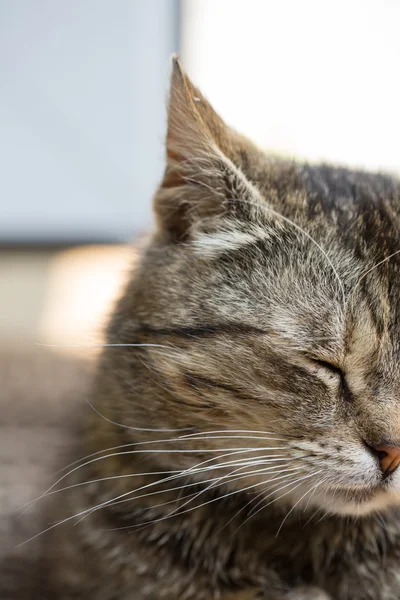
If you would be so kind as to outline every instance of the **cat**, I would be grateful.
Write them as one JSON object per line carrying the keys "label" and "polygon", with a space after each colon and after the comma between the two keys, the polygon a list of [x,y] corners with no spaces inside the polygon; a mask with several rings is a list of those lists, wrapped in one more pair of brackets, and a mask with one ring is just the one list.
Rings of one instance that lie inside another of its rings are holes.
{"label": "cat", "polygon": [[[169,102],[165,174],[153,200],[157,227],[112,315],[107,330],[107,342],[98,361],[89,390],[73,411],[79,426],[68,448],[69,464],[24,516],[36,531],[3,561],[8,565],[8,588],[0,598],[55,600],[256,600],[396,600],[400,599],[400,371],[398,356],[400,345],[400,181],[393,176],[324,165],[311,165],[268,155],[225,124],[174,58]],[[35,583],[24,574],[24,560],[34,560]]]}

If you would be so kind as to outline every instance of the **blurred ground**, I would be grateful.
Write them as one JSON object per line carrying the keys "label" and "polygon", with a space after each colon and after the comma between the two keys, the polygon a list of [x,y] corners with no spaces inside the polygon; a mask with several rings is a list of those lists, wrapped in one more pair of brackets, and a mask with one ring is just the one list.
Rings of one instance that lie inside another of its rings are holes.
{"label": "blurred ground", "polygon": [[[79,348],[65,346],[101,343],[102,332],[107,316],[120,292],[128,273],[135,262],[136,252],[131,246],[83,246],[64,250],[22,251],[7,250],[0,251],[0,279],[2,283],[0,298],[0,343],[21,346],[32,346],[35,342],[58,345],[61,352],[80,354]],[[83,352],[88,353],[88,347]]]}

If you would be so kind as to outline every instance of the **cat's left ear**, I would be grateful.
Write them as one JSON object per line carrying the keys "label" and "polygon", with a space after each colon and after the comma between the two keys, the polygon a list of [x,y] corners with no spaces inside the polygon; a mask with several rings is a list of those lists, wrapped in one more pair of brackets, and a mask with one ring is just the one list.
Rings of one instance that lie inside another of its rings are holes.
{"label": "cat's left ear", "polygon": [[167,156],[167,165],[163,181],[155,197],[154,206],[159,226],[173,237],[179,240],[187,238],[193,229],[198,227],[200,222],[207,222],[228,213],[246,214],[246,206],[260,201],[254,197],[258,192],[246,176],[242,168],[242,163],[260,159],[261,152],[247,140],[228,127],[184,72],[178,58],[174,57],[168,111],[168,127],[166,144]]}

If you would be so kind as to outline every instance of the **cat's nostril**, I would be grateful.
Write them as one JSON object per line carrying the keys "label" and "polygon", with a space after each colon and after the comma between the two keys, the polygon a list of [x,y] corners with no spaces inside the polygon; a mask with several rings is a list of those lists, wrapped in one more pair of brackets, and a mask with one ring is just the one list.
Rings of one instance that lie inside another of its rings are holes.
{"label": "cat's nostril", "polygon": [[375,452],[380,461],[383,461],[388,455],[386,451],[382,450],[375,450]]}
{"label": "cat's nostril", "polygon": [[380,463],[383,474],[387,476],[392,473],[397,469],[400,464],[400,447],[395,445],[382,445],[374,446],[367,444],[370,450],[378,459]]}

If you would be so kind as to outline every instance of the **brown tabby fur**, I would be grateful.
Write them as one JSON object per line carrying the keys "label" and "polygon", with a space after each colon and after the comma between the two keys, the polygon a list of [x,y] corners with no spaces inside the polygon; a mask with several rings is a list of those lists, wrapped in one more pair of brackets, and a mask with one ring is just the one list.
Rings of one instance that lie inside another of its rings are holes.
{"label": "brown tabby fur", "polygon": [[[174,60],[171,89],[165,177],[154,199],[158,227],[114,312],[107,333],[107,344],[98,363],[87,406],[73,410],[83,429],[70,449],[71,460],[87,456],[86,464],[76,463],[57,487],[75,486],[38,501],[28,522],[47,532],[17,549],[18,563],[9,550],[1,598],[116,600],[252,600],[257,597],[273,600],[398,600],[400,596],[400,471],[384,478],[374,446],[382,444],[400,445],[399,368],[400,264],[400,183],[392,177],[325,166],[309,166],[270,157],[224,124]],[[24,578],[16,573],[32,555],[36,565]]]}

